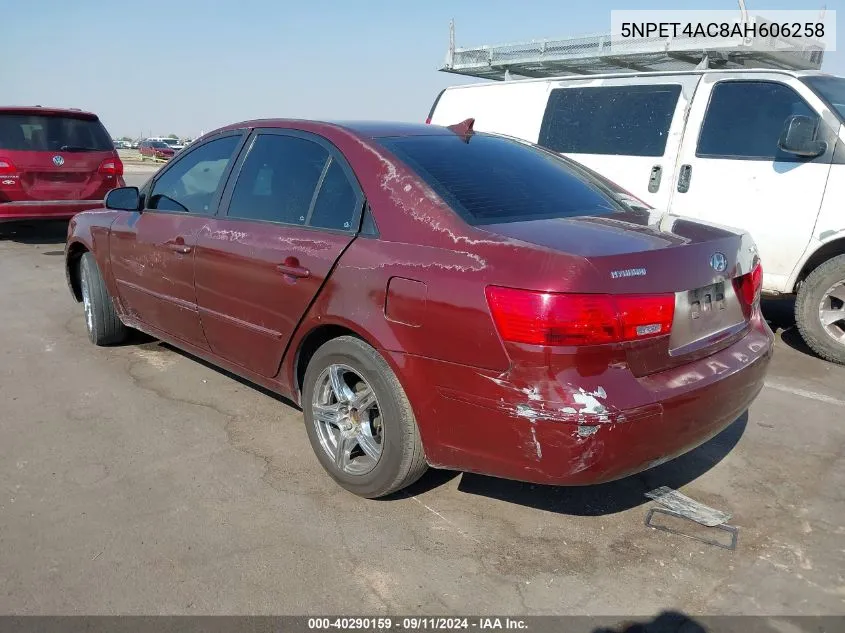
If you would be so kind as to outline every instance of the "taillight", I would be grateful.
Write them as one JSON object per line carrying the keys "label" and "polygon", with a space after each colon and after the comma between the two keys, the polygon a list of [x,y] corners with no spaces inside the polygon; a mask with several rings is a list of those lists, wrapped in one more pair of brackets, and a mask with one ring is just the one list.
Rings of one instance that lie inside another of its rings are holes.
{"label": "taillight", "polygon": [[759,302],[762,290],[763,274],[762,266],[759,262],[751,272],[733,279],[733,284],[735,291],[739,298],[746,316],[750,314],[752,308]]}
{"label": "taillight", "polygon": [[670,334],[674,315],[675,294],[640,295],[562,294],[491,286],[485,291],[495,324],[503,340],[513,342],[538,345],[557,346],[594,345],[640,340]]}
{"label": "taillight", "polygon": [[17,172],[17,170],[13,163],[8,159],[4,158],[0,158],[0,175],[8,174],[12,174]]}
{"label": "taillight", "polygon": [[430,116],[426,118],[425,123],[426,124],[431,124],[431,118]]}
{"label": "taillight", "polygon": [[123,175],[124,167],[121,160],[114,158],[110,158],[103,161],[98,168],[98,173],[102,175],[111,176],[119,176]]}

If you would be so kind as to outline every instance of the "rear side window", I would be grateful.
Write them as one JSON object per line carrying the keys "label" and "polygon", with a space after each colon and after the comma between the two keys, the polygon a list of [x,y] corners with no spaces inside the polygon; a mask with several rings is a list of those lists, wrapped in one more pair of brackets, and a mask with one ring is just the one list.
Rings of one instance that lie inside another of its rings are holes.
{"label": "rear side window", "polygon": [[787,85],[773,82],[727,81],[716,84],[713,88],[698,143],[696,155],[700,157],[796,161],[801,159],[778,149],[778,140],[790,115],[803,115],[818,119],[817,115],[797,92]]}
{"label": "rear side window", "polygon": [[307,223],[311,226],[330,229],[349,230],[353,227],[353,221],[357,211],[357,196],[341,166],[337,161],[331,159]]}
{"label": "rear side window", "polygon": [[233,191],[227,217],[255,220],[259,220],[347,231],[352,230],[358,211],[358,197],[340,163],[320,144],[297,136],[262,134],[257,137],[244,163]]}
{"label": "rear side window", "polygon": [[318,184],[329,161],[329,152],[319,144],[299,137],[265,134],[257,137],[242,167],[233,191],[227,217],[278,222],[289,224],[304,225]]}
{"label": "rear side window", "polygon": [[539,144],[556,152],[571,153],[662,157],[681,88],[680,85],[639,85],[635,86],[568,88],[555,89],[551,91],[540,133]]}
{"label": "rear side window", "polygon": [[565,161],[536,147],[506,138],[482,134],[474,134],[467,140],[457,135],[407,137],[380,139],[382,144],[410,166],[457,212],[472,224],[478,224],[539,219],[602,215],[621,210],[621,206],[596,183],[569,167]]}
{"label": "rear side window", "polygon": [[15,151],[114,151],[114,146],[108,134],[99,120],[57,115],[41,115],[7,114],[0,113],[0,149]]}

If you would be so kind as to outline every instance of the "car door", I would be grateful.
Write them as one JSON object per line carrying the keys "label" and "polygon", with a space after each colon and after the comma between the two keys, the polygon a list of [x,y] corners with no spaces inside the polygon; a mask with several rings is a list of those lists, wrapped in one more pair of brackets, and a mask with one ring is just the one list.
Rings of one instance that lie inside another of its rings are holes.
{"label": "car door", "polygon": [[261,376],[275,377],[292,333],[321,288],[338,258],[355,237],[364,200],[355,176],[339,151],[322,137],[288,130],[259,130],[252,136],[224,194],[220,216],[210,219],[198,236],[196,258],[196,282],[197,302],[203,328],[212,352]]}
{"label": "car door", "polygon": [[221,192],[235,155],[244,135],[239,132],[231,132],[205,142],[166,167],[145,188],[142,213],[124,213],[113,223],[110,234],[110,257],[120,299],[130,317],[191,345],[208,349],[199,320],[194,287],[194,249],[199,231],[215,213]]}
{"label": "car door", "polygon": [[[835,132],[818,114],[821,102],[805,85],[786,76],[776,81],[769,75],[744,74],[740,80],[726,72],[706,75],[697,91],[681,150],[670,209],[674,213],[748,230],[757,243],[764,270],[764,289],[782,291],[789,276],[810,241],[823,196],[836,144]],[[826,153],[814,158],[806,158],[779,150],[778,141],[789,115],[806,115],[818,120],[818,135],[828,140]]]}
{"label": "car door", "polygon": [[683,132],[686,111],[693,98],[700,75],[688,75],[640,77],[633,79],[565,80],[551,82],[549,95],[539,137],[538,144],[575,160],[598,172],[649,204],[662,209],[668,206],[671,195],[673,173]]}

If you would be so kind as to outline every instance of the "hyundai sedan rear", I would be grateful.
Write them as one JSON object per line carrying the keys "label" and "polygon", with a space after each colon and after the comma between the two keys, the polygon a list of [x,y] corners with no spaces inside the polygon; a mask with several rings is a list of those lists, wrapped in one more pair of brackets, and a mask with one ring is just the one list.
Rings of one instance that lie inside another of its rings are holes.
{"label": "hyundai sedan rear", "polygon": [[760,312],[761,261],[749,235],[629,206],[614,187],[568,160],[525,142],[472,131],[471,121],[451,128],[417,125],[266,120],[232,125],[199,139],[159,171],[143,189],[125,188],[110,192],[105,213],[76,215],[68,231],[67,272],[71,292],[83,303],[88,337],[100,346],[124,340],[128,327],[140,329],[294,400],[303,407],[307,434],[320,464],[343,487],[365,497],[383,496],[411,484],[429,465],[548,484],[583,485],[618,479],[680,455],[720,432],[745,412],[762,387],[774,339]]}
{"label": "hyundai sedan rear", "polygon": [[16,108],[0,106],[0,221],[39,219],[68,219],[81,210],[102,206],[104,197],[110,189],[123,186],[123,166],[110,137],[96,115],[82,111],[37,107]]}

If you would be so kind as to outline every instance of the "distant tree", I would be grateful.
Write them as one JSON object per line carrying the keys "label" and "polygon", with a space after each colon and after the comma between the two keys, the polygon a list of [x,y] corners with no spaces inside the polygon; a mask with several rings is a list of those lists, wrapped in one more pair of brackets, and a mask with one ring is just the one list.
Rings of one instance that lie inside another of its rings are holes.
{"label": "distant tree", "polygon": [[169,134],[167,138],[176,139],[180,138],[177,136],[179,135],[174,134]]}
{"label": "distant tree", "polygon": [[130,143],[133,139],[132,138],[127,136],[124,136],[119,139],[120,140],[125,141],[129,141]]}

